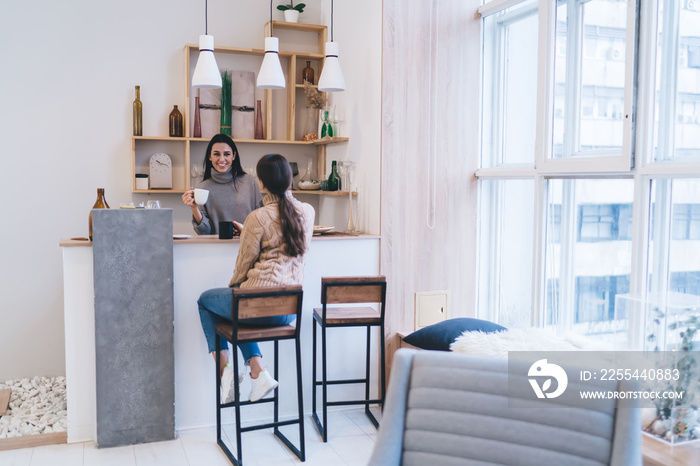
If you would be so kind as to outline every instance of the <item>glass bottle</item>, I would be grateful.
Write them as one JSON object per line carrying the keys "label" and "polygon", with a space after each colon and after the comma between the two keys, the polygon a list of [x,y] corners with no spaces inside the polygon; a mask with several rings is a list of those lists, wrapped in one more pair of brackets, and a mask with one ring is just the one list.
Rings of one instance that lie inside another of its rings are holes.
{"label": "glass bottle", "polygon": [[310,61],[306,61],[306,66],[302,71],[302,83],[304,82],[308,82],[308,83],[313,85],[314,83],[314,71],[311,67]]}
{"label": "glass bottle", "polygon": [[202,138],[201,127],[200,104],[199,87],[197,90],[197,94],[195,98],[195,110],[194,121],[193,132],[192,136],[195,138]]}
{"label": "glass bottle", "polygon": [[[105,198],[104,192],[104,188],[97,188],[97,198],[95,203],[92,208],[93,209],[109,209],[109,206]],[[92,209],[89,216],[89,239],[92,241],[93,238],[92,233]]]}
{"label": "glass bottle", "polygon": [[140,99],[140,86],[136,84],[135,89],[135,99],[133,103],[133,136],[142,136],[142,103]]}
{"label": "glass bottle", "polygon": [[332,137],[332,126],[330,125],[329,118],[329,112],[324,110],[322,113],[323,119],[323,123],[321,131],[321,138],[330,137]]}
{"label": "glass bottle", "polygon": [[340,188],[340,180],[337,169],[337,162],[332,160],[332,166],[331,173],[328,179],[328,191],[338,191]]}
{"label": "glass bottle", "polygon": [[256,115],[254,131],[254,139],[264,139],[263,126],[262,114],[261,109],[261,100],[257,100],[256,105]]}
{"label": "glass bottle", "polygon": [[181,113],[178,109],[178,105],[174,105],[174,107],[170,114],[169,119],[169,137],[183,137],[183,117]]}

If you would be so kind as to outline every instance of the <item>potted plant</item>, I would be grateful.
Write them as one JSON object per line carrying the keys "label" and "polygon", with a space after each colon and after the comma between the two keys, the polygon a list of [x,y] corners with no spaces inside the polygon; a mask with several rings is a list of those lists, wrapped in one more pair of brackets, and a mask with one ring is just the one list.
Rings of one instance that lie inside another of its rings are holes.
{"label": "potted plant", "polygon": [[298,22],[299,15],[304,9],[306,5],[303,3],[297,3],[295,6],[292,0],[290,0],[290,4],[280,5],[277,6],[277,9],[284,12],[286,22]]}

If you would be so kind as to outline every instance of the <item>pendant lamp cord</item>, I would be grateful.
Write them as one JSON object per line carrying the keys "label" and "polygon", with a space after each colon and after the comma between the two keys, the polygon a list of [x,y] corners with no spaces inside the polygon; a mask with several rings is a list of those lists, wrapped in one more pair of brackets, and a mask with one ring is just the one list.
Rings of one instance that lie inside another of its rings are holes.
{"label": "pendant lamp cord", "polygon": [[333,42],[333,18],[334,4],[333,0],[331,0],[331,42]]}
{"label": "pendant lamp cord", "polygon": [[272,37],[273,19],[273,0],[271,0],[270,3],[270,34]]}
{"label": "pendant lamp cord", "polygon": [[208,35],[208,0],[205,0],[205,34]]}

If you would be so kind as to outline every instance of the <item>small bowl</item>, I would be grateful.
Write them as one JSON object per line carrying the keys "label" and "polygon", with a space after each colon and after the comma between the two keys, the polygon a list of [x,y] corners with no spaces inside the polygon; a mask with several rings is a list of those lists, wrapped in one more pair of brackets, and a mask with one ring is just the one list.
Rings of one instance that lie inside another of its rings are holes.
{"label": "small bowl", "polygon": [[302,190],[316,190],[320,189],[320,182],[316,181],[300,181],[298,184],[299,189]]}

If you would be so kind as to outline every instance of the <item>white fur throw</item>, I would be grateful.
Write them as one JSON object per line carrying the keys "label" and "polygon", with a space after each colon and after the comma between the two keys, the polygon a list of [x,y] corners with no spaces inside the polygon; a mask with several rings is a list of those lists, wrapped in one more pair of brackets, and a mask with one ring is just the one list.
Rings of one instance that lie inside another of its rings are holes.
{"label": "white fur throw", "polygon": [[499,332],[487,333],[470,331],[465,332],[450,345],[450,350],[454,352],[503,359],[507,359],[509,351],[575,351],[579,350],[598,351],[612,350],[611,345],[578,334],[568,333],[563,336],[559,336],[552,330],[540,328],[527,328],[525,329],[511,329]]}

